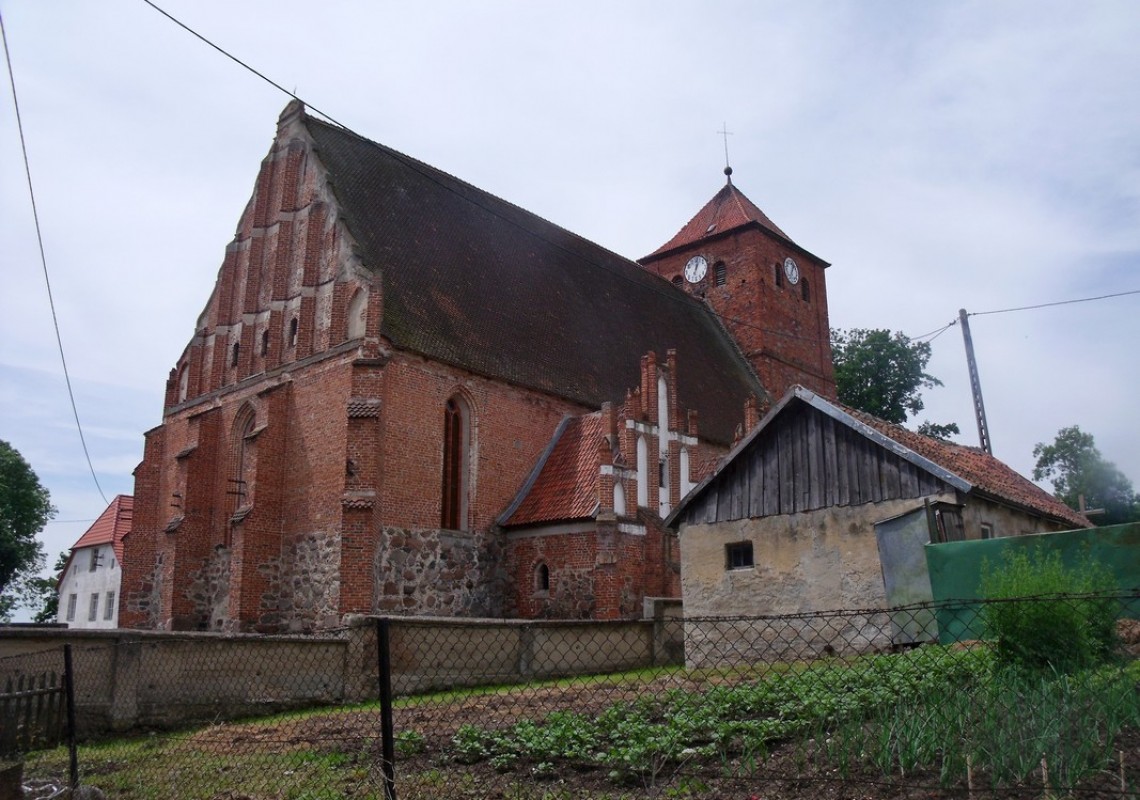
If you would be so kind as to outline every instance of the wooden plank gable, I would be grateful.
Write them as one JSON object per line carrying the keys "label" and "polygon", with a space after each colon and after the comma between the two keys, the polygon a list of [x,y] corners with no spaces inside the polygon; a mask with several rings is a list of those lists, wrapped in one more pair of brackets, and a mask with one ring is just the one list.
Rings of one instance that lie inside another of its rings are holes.
{"label": "wooden plank gable", "polygon": [[792,403],[711,480],[700,499],[682,514],[688,522],[709,523],[805,512],[822,508],[921,497],[954,489],[945,481],[853,428],[804,403]]}

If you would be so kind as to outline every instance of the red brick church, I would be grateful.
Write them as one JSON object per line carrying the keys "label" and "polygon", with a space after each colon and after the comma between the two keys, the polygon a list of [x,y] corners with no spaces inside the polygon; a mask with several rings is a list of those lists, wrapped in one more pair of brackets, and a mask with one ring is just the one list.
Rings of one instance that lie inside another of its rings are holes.
{"label": "red brick church", "polygon": [[143,460],[136,470],[134,525],[124,544],[120,626],[183,630],[306,631],[333,625],[355,613],[616,619],[640,617],[644,597],[679,597],[679,548],[661,521],[769,404],[795,382],[834,398],[824,262],[796,244],[729,181],[670,241],[635,263],[422,162],[310,116],[295,102],[287,107],[193,336],[168,379],[162,424],[147,433]]}

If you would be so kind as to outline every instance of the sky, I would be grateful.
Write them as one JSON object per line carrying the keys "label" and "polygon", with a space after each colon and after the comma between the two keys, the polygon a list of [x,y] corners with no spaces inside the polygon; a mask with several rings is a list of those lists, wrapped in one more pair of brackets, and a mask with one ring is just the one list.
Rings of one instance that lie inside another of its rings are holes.
{"label": "sky", "polygon": [[[340,123],[474,184],[632,259],[646,255],[668,240],[723,185],[726,142],[735,184],[797,243],[825,260],[831,325],[838,328],[885,328],[915,337],[940,329],[968,310],[994,454],[1028,477],[1035,443],[1051,442],[1061,428],[1078,424],[1135,484],[1139,485],[1140,294],[1010,313],[987,312],[1140,290],[1140,5],[1133,0],[893,2],[881,0],[546,2],[406,2],[339,0],[154,0],[169,14]],[[58,326],[98,489],[85,461],[58,350],[7,76],[0,109],[0,437],[21,452],[50,492],[59,514],[41,535],[50,562],[79,537],[116,493],[131,493],[145,431],[160,424],[165,380],[192,334],[289,96],[173,23],[143,0],[0,0]],[[923,393],[927,408],[912,421],[957,422],[964,445],[978,442],[960,327],[934,337],[928,371],[945,384]]]}

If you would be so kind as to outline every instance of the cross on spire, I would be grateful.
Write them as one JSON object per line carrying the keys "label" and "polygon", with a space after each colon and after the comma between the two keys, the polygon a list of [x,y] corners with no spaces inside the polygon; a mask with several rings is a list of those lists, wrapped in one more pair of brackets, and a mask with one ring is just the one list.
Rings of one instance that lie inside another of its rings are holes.
{"label": "cross on spire", "polygon": [[724,137],[725,165],[724,174],[725,174],[729,183],[731,183],[731,179],[732,169],[729,162],[729,154],[728,150],[727,137],[734,134],[728,131],[726,122],[722,124],[722,130],[716,132]]}

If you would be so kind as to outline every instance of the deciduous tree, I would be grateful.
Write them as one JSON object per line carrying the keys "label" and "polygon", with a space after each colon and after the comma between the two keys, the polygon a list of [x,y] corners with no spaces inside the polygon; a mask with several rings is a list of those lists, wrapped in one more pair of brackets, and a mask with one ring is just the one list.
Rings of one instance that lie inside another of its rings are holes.
{"label": "deciduous tree", "polygon": [[[924,371],[932,353],[929,342],[913,342],[904,334],[883,329],[831,330],[832,349],[838,397],[842,403],[890,422],[903,424],[909,415],[918,414],[924,407],[921,390],[943,385],[941,381]],[[960,431],[955,423],[941,425],[927,421],[920,426],[918,432],[944,439]]]}
{"label": "deciduous tree", "polygon": [[1034,480],[1051,480],[1056,496],[1071,507],[1078,508],[1082,495],[1087,508],[1104,508],[1104,513],[1089,518],[1101,525],[1109,525],[1140,520],[1140,496],[1133,489],[1131,481],[1112,463],[1105,460],[1096,446],[1094,437],[1075,425],[1061,429],[1052,444],[1037,443],[1032,453],[1037,460],[1033,474]]}
{"label": "deciduous tree", "polygon": [[37,535],[56,512],[50,501],[48,490],[42,486],[31,467],[9,443],[0,440],[0,618],[6,618],[18,601],[13,585],[21,576],[35,574],[43,567],[43,551]]}

